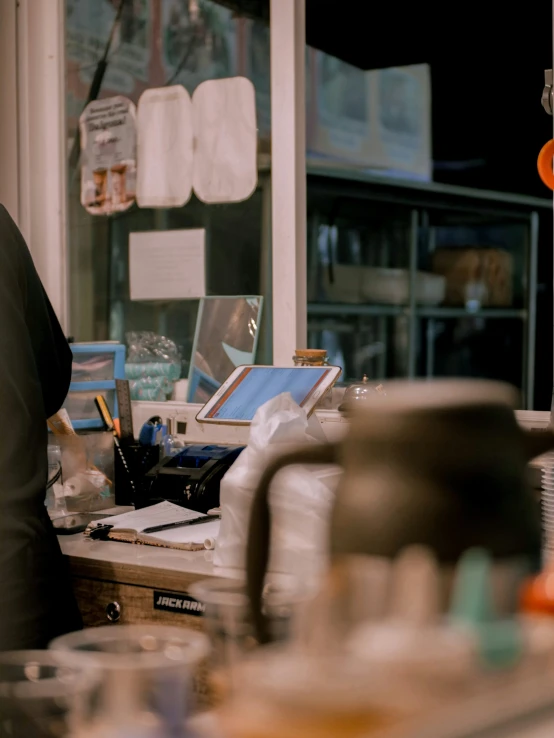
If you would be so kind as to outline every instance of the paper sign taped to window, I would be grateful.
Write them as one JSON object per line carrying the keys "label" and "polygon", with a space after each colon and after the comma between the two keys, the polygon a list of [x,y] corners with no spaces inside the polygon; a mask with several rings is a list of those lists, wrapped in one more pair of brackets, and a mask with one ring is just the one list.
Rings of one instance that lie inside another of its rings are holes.
{"label": "paper sign taped to window", "polygon": [[81,168],[81,203],[89,213],[97,215],[108,215],[115,212],[127,210],[135,201],[136,163],[136,112],[135,105],[123,95],[91,102],[85,109],[80,118]]}
{"label": "paper sign taped to window", "polygon": [[205,297],[205,229],[200,229],[175,230],[131,233],[129,244],[129,266],[130,296],[131,300],[154,300],[165,301]]}

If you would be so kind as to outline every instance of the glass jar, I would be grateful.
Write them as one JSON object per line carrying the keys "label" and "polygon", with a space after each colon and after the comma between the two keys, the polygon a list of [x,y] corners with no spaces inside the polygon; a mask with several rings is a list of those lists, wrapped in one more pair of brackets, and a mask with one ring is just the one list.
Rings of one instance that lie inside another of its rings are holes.
{"label": "glass jar", "polygon": [[328,364],[328,358],[326,350],[314,349],[297,349],[294,356],[292,358],[295,366],[324,366]]}
{"label": "glass jar", "polygon": [[375,387],[370,384],[367,375],[364,375],[361,381],[353,383],[346,388],[344,395],[343,400],[338,409],[344,415],[348,415],[358,406],[376,394],[387,396],[382,385]]}

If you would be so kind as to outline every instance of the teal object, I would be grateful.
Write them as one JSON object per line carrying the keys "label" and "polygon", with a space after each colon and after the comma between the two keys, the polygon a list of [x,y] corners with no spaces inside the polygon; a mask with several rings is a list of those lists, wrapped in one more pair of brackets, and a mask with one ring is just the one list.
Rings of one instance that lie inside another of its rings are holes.
{"label": "teal object", "polygon": [[173,382],[180,378],[181,370],[181,365],[177,362],[167,363],[169,362],[142,362],[138,363],[127,363],[125,366],[125,374],[127,379],[132,379],[136,380],[145,378],[164,377]]}
{"label": "teal object", "polygon": [[136,400],[165,401],[167,395],[171,394],[173,388],[173,384],[167,377],[161,376],[145,376],[138,379],[129,380],[129,385],[132,399]]}
{"label": "teal object", "polygon": [[478,642],[480,656],[485,665],[493,669],[510,668],[518,662],[523,652],[523,640],[520,626],[516,619],[496,619],[491,593],[492,585],[491,577],[492,561],[486,550],[481,548],[473,548],[465,552],[460,559],[458,564],[450,614],[452,621],[456,624],[469,627],[475,631]]}

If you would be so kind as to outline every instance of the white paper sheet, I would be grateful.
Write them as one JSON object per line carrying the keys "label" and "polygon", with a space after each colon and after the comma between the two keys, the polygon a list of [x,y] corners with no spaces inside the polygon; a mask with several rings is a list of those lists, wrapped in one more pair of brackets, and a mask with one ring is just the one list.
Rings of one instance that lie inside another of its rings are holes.
{"label": "white paper sheet", "polygon": [[133,530],[140,532],[149,527],[202,517],[203,514],[182,507],[168,501],[164,501],[155,505],[95,521],[90,525],[91,529],[105,525],[111,525],[115,529],[122,529]]}
{"label": "white paper sheet", "polygon": [[174,300],[205,297],[205,229],[188,229],[163,231],[131,233],[129,243],[129,259],[130,293],[131,300]]}
{"label": "white paper sheet", "polygon": [[137,202],[140,207],[182,207],[190,198],[192,191],[193,167],[193,135],[192,102],[188,93],[180,84],[168,87],[146,90],[140,97],[137,115]]}
{"label": "white paper sheet", "polygon": [[192,100],[192,110],[196,143],[194,159],[193,189],[198,198],[205,203],[239,202],[250,197],[256,188],[257,180],[257,136],[255,90],[251,81],[242,76],[224,79],[205,81],[195,89]]}

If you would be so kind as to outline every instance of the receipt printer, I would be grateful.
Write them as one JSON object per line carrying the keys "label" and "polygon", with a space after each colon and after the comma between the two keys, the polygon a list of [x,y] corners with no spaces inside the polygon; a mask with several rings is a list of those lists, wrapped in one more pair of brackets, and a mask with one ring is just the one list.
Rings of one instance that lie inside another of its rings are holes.
{"label": "receipt printer", "polygon": [[137,490],[135,506],[141,508],[166,500],[203,513],[220,506],[220,482],[223,476],[243,450],[245,446],[199,445],[184,446],[176,455],[165,458],[145,475],[140,490]]}

